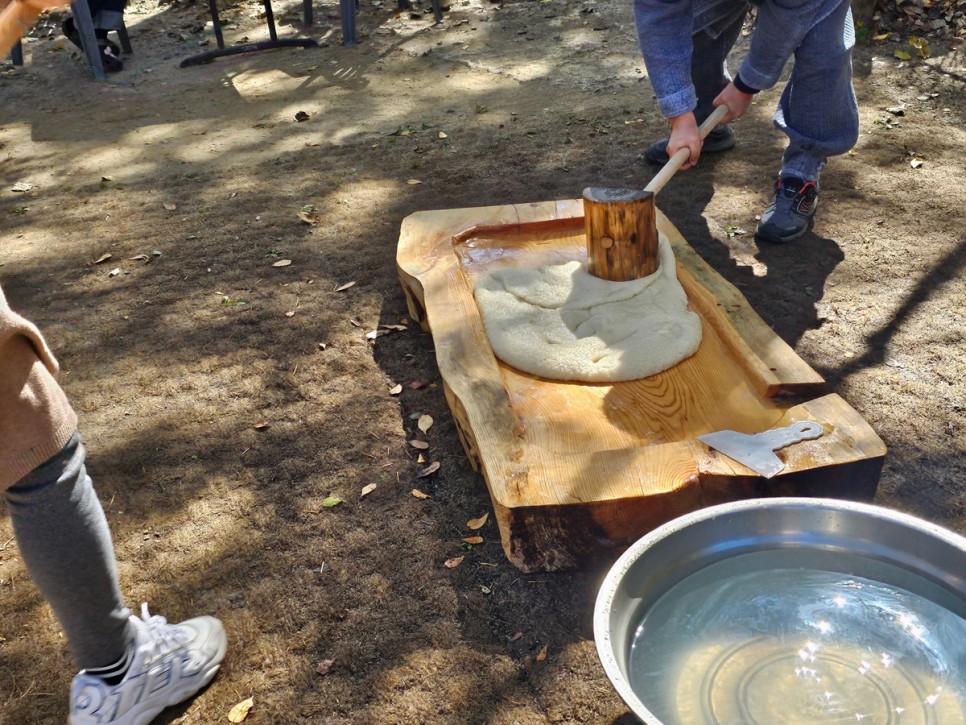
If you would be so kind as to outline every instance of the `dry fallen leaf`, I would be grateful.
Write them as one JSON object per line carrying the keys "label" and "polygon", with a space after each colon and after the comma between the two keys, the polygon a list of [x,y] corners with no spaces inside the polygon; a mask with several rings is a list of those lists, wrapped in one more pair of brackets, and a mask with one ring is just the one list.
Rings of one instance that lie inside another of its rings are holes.
{"label": "dry fallen leaf", "polygon": [[917,55],[921,58],[925,59],[929,57],[931,49],[927,42],[923,38],[915,36],[909,38],[909,44],[917,50]]}
{"label": "dry fallen leaf", "polygon": [[269,427],[269,423],[265,420],[261,420],[253,426],[255,430],[263,430]]}
{"label": "dry fallen leaf", "polygon": [[291,310],[285,312],[285,316],[288,317],[292,317],[295,315],[295,311]]}
{"label": "dry fallen leaf", "polygon": [[426,382],[419,380],[409,382],[408,387],[413,390],[417,390],[423,388],[427,386]]}
{"label": "dry fallen leaf", "polygon": [[485,542],[482,536],[473,536],[471,537],[467,537],[462,539],[462,541],[468,544],[473,545],[479,545]]}
{"label": "dry fallen leaf", "polygon": [[228,713],[228,720],[233,723],[242,723],[247,717],[254,704],[253,698],[248,698],[233,706]]}
{"label": "dry fallen leaf", "polygon": [[292,264],[292,260],[286,259],[282,259],[277,261],[272,264],[273,267],[284,267],[288,266]]}
{"label": "dry fallen leaf", "polygon": [[336,292],[340,292],[350,288],[356,284],[356,281],[351,281],[337,287],[335,290]]}
{"label": "dry fallen leaf", "polygon": [[418,455],[416,463],[423,464],[426,462],[426,459],[422,453],[420,453]]}
{"label": "dry fallen leaf", "polygon": [[438,134],[438,138],[440,139],[444,139],[448,137],[448,136],[445,132],[441,131],[439,131]]}
{"label": "dry fallen leaf", "polygon": [[294,120],[297,122],[303,122],[309,119],[310,115],[304,111],[298,111],[294,116]]}
{"label": "dry fallen leaf", "polygon": [[316,671],[319,675],[324,675],[328,674],[331,670],[334,664],[334,660],[330,659],[326,659],[319,662],[317,666]]}
{"label": "dry fallen leaf", "polygon": [[367,333],[366,336],[367,339],[374,340],[380,337],[391,333],[389,330],[380,329],[376,329]]}
{"label": "dry fallen leaf", "polygon": [[395,396],[401,394],[403,387],[401,384],[398,384],[389,390],[389,394]]}
{"label": "dry fallen leaf", "polygon": [[94,264],[99,264],[112,258],[112,254],[108,253],[106,253],[101,255],[98,259],[94,261]]}
{"label": "dry fallen leaf", "polygon": [[420,180],[416,179],[409,179],[407,182],[408,185],[418,185],[424,183]]}
{"label": "dry fallen leaf", "polygon": [[363,487],[361,491],[360,498],[365,497],[377,488],[377,483],[372,483]]}
{"label": "dry fallen leaf", "polygon": [[919,168],[923,166],[924,160],[919,156],[913,158],[910,162],[911,168]]}
{"label": "dry fallen leaf", "polygon": [[431,496],[417,489],[412,489],[411,494],[415,497],[419,499],[427,499],[431,498]]}
{"label": "dry fallen leaf", "polygon": [[548,645],[544,645],[541,649],[537,654],[535,659],[539,662],[546,660],[547,656]]}
{"label": "dry fallen leaf", "polygon": [[433,418],[429,414],[424,414],[418,419],[417,424],[418,428],[424,433],[428,432],[428,431],[432,426],[434,422]]}
{"label": "dry fallen leaf", "polygon": [[458,567],[464,560],[466,556],[461,556],[448,559],[444,562],[444,567],[451,569]]}
{"label": "dry fallen leaf", "polygon": [[111,277],[118,275],[121,271],[120,268],[114,268],[114,269],[110,271],[108,276]]}
{"label": "dry fallen leaf", "polygon": [[477,530],[483,527],[486,523],[488,519],[489,513],[484,513],[481,517],[469,520],[466,524],[469,529],[473,530]]}
{"label": "dry fallen leaf", "polygon": [[429,443],[422,441],[413,439],[409,441],[409,445],[419,450],[426,450],[430,447]]}
{"label": "dry fallen leaf", "polygon": [[344,502],[344,500],[338,497],[330,496],[322,501],[322,505],[327,508],[332,508]]}
{"label": "dry fallen leaf", "polygon": [[523,637],[523,635],[522,631],[518,631],[508,639],[511,643],[517,641]]}
{"label": "dry fallen leaf", "polygon": [[164,202],[163,205],[164,209],[171,211],[173,211],[177,209],[177,205],[173,202]]}
{"label": "dry fallen leaf", "polygon": [[322,217],[321,213],[316,208],[314,205],[305,205],[297,213],[297,217],[306,224],[314,225],[321,221]]}
{"label": "dry fallen leaf", "polygon": [[416,476],[418,478],[424,478],[438,471],[440,467],[440,463],[438,461],[434,461],[428,466],[417,473]]}

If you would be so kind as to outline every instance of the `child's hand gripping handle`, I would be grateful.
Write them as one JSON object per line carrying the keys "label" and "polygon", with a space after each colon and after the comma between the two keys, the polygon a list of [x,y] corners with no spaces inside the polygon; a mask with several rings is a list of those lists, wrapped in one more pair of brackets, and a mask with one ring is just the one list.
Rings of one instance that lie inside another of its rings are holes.
{"label": "child's hand gripping handle", "polygon": [[[645,188],[644,190],[655,193],[659,192],[690,156],[690,151],[686,148],[681,148],[675,153]],[[728,106],[721,105],[700,125],[699,130],[702,140],[706,138],[708,134],[728,112]]]}

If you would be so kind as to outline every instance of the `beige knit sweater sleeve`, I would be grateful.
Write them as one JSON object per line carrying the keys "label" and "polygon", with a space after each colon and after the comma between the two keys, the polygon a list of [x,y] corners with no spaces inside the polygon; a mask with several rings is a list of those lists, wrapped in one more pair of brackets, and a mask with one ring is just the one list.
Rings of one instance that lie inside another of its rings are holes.
{"label": "beige knit sweater sleeve", "polygon": [[0,491],[5,490],[62,449],[77,428],[77,418],[64,393],[54,378],[58,370],[58,364],[37,327],[10,309],[0,288]]}

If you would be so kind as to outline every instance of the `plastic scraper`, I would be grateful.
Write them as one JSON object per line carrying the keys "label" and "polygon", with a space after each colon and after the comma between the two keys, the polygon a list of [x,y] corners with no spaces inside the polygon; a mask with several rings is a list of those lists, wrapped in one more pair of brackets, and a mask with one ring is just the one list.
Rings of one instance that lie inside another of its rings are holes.
{"label": "plastic scraper", "polygon": [[754,471],[765,478],[771,478],[783,470],[785,465],[773,451],[801,441],[819,438],[823,433],[823,426],[813,421],[799,421],[788,426],[770,430],[755,434],[745,434],[730,430],[725,430],[698,436],[697,439]]}

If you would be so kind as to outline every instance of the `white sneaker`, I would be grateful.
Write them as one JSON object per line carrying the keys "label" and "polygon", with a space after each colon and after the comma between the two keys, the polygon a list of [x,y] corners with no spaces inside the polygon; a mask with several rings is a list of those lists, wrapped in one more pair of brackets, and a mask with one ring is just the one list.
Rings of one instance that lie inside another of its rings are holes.
{"label": "white sneaker", "polygon": [[146,725],[166,708],[188,699],[211,681],[217,672],[226,652],[227,640],[222,623],[218,619],[208,616],[197,617],[178,624],[168,624],[164,617],[149,614],[147,604],[143,604],[141,619],[132,615],[130,619],[135,631],[132,662],[127,673],[119,684],[112,686],[84,671],[75,676],[71,687],[69,725]]}

